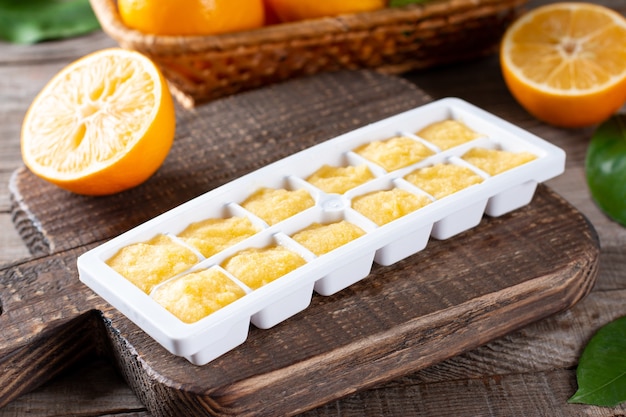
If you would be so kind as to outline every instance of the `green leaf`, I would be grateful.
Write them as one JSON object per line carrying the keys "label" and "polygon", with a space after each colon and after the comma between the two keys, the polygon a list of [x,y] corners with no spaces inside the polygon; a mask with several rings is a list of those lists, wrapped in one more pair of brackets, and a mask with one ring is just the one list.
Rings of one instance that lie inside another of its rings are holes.
{"label": "green leaf", "polygon": [[406,6],[410,4],[422,4],[430,0],[390,0],[388,6],[391,7],[401,7]]}
{"label": "green leaf", "polygon": [[596,128],[588,147],[585,163],[586,178],[593,199],[601,210],[609,217],[622,225],[626,226],[626,114],[616,114]]}
{"label": "green leaf", "polygon": [[626,401],[626,315],[604,326],[594,335],[585,348],[581,356],[577,370],[578,390],[567,402],[612,407]]}
{"label": "green leaf", "polygon": [[10,42],[27,44],[39,42],[44,40],[71,37],[94,31],[100,27],[99,23],[90,5],[89,0],[0,0],[0,38]]}

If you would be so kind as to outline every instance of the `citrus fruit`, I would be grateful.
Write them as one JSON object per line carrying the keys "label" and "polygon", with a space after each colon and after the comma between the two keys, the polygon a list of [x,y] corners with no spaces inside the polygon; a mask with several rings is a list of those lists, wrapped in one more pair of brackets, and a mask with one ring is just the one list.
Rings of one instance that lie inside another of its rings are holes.
{"label": "citrus fruit", "polygon": [[386,6],[386,0],[265,0],[269,6],[275,13],[282,22],[296,21],[315,18],[334,16],[345,14],[370,11],[381,9]]}
{"label": "citrus fruit", "polygon": [[22,125],[21,148],[24,163],[36,175],[60,187],[79,194],[94,195],[112,194],[138,185],[146,180],[161,166],[171,147],[175,132],[175,113],[173,101],[162,74],[150,59],[139,53],[115,48],[95,52],[70,64],[53,77],[35,98],[27,112]]}
{"label": "citrus fruit", "polygon": [[165,0],[118,0],[118,7],[121,18],[125,25],[131,28],[147,34],[181,36],[204,35],[212,35],[258,28],[264,25],[264,7],[263,0]]}
{"label": "citrus fruit", "polygon": [[626,18],[615,11],[602,6],[586,3],[556,3],[534,9],[521,17],[508,28],[502,39],[500,60],[503,76],[510,91],[517,101],[530,113],[539,119],[554,125],[565,127],[582,127],[599,123],[608,118],[623,105],[626,99]]}

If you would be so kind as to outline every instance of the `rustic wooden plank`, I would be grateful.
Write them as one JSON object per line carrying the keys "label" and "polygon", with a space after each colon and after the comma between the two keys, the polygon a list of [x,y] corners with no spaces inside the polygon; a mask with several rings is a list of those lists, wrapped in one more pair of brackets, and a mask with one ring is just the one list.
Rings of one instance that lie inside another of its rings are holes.
{"label": "rustic wooden plank", "polygon": [[[88,34],[71,38],[26,45],[0,42],[3,53],[1,59],[2,63],[10,66],[31,65],[36,66],[48,64],[53,62],[64,63],[81,57],[93,51],[105,48],[117,46],[118,44],[100,30]],[[2,82],[9,82],[9,80],[3,80]]]}
{"label": "rustic wooden plank", "polygon": [[[56,373],[68,359],[108,354],[145,405],[154,415],[291,415],[440,362],[573,305],[590,290],[595,278],[599,250],[594,232],[576,210],[546,187],[540,187],[532,204],[500,218],[484,220],[480,226],[453,239],[432,242],[426,250],[390,267],[376,267],[370,277],[331,297],[315,297],[306,311],[269,330],[252,329],[245,344],[200,368],[170,354],[79,282],[72,262],[84,247],[25,263],[4,271],[0,278],[4,311],[0,319],[4,329],[0,337],[3,376],[15,382],[0,390],[0,398],[5,402],[43,382],[47,365]],[[96,310],[104,314],[103,326],[95,325]]]}
{"label": "rustic wooden plank", "polygon": [[[110,346],[111,355],[127,381],[151,411],[158,416],[187,412],[226,415],[269,415],[297,413],[441,361],[482,344],[526,324],[571,306],[589,291],[594,280],[598,256],[595,235],[578,212],[543,186],[532,205],[502,219],[493,219],[463,238],[433,243],[427,252],[388,268],[376,268],[372,277],[331,298],[316,297],[308,311],[269,331],[252,330],[246,344],[199,370],[184,361],[167,353],[131,323],[81,286],[75,276],[73,259],[90,245],[108,238],[224,182],[332,136],[425,102],[429,98],[400,80],[367,72],[333,74],[300,80],[228,99],[192,111],[180,110],[176,144],[162,169],[147,184],[119,195],[97,199],[72,195],[39,180],[23,168],[17,171],[11,184],[15,220],[18,231],[35,254],[59,253],[6,270],[6,288],[12,295],[5,304],[4,321],[10,323],[0,339],[0,351],[13,352],[5,364],[14,383],[2,392],[5,402],[43,382],[41,373],[31,376],[29,363],[45,369],[42,360],[32,360],[31,353],[50,353],[44,357],[54,375],[71,356],[52,352],[68,352],[75,360],[100,354],[102,344]],[[89,339],[47,338],[59,326],[72,329],[76,323],[85,323],[78,333]],[[16,277],[28,277],[46,297],[26,295],[31,287],[19,287]],[[93,325],[92,309],[105,312],[106,332]],[[552,244],[538,248],[546,235],[563,243],[556,255]],[[264,400],[291,389],[291,395],[269,404]],[[325,382],[311,396],[310,383]],[[516,252],[514,266],[507,256]],[[241,153],[253,147],[255,153]],[[11,302],[16,295],[20,305]]]}
{"label": "rustic wooden plank", "polygon": [[[585,340],[580,334],[589,334],[601,323],[620,314],[624,316],[623,290],[626,258],[624,251],[624,229],[609,223],[598,228],[603,247],[600,275],[593,293],[572,309],[529,326],[486,345],[415,374],[424,376],[428,396],[418,396],[415,390],[407,389],[402,399],[394,391],[387,395],[387,387],[349,397],[342,403],[333,403],[323,409],[326,416],[367,415],[369,409],[374,413],[385,403],[398,414],[389,415],[406,416],[401,407],[392,407],[397,400],[411,411],[420,406],[423,416],[464,415],[498,416],[505,415],[523,415],[620,416],[625,413],[623,408],[571,407],[564,402],[563,397],[542,399],[542,403],[558,404],[560,409],[549,408],[542,410],[534,407],[535,396],[555,396],[555,386],[566,386],[573,383],[572,370],[553,373],[553,378],[531,378],[540,366],[549,370],[553,361],[556,366],[577,361],[575,351],[581,350]],[[460,96],[563,146],[568,151],[568,171],[563,175],[549,185],[589,217],[586,205],[594,209],[577,174],[570,177],[571,168],[578,168],[586,143],[585,133],[555,129],[537,122],[517,106],[502,85],[496,59],[486,59],[473,63],[410,74],[411,78],[433,97]],[[12,64],[0,66],[0,104],[25,108],[36,90],[22,81],[22,75],[30,70],[51,74],[51,66],[44,51],[57,48],[58,43],[50,42],[32,52],[21,52],[33,67],[21,66],[18,71],[12,71]],[[52,384],[25,396],[0,409],[0,417],[20,416],[37,409],[45,416],[56,410],[65,416],[75,410],[75,397],[46,387],[64,386],[64,378],[56,378]],[[93,383],[105,385],[111,389],[109,405],[104,404],[96,411],[88,407],[82,415],[123,415],[134,412],[132,402],[125,409],[126,395],[119,395],[115,387],[132,395],[120,380],[113,384],[106,376],[110,369],[106,363],[96,362],[85,366],[94,371],[90,377],[78,372],[67,377],[73,387]],[[461,381],[469,368],[470,378],[511,380],[486,393],[483,401],[468,399],[467,404],[456,409],[432,407],[428,404],[443,405],[451,398],[464,395],[467,385],[440,383],[444,381]],[[0,176],[4,185],[19,160],[17,138],[0,135],[0,166],[5,159],[11,164]],[[7,246],[0,246],[0,262],[20,259],[12,256],[3,257],[19,245],[26,250],[15,233]],[[60,52],[61,56],[74,56],[73,49],[98,49],[99,44],[90,40],[84,43],[78,42]],[[0,123],[0,131],[6,127],[17,131],[21,118],[19,111]],[[13,46],[0,43],[0,61],[15,62]],[[626,3],[622,0],[603,0],[598,2],[626,12]],[[0,208],[8,210],[8,193],[4,187],[0,197]],[[12,85],[18,85],[23,95],[7,94]],[[510,403],[518,405],[507,414],[501,411]],[[397,384],[415,384],[407,378],[400,378]],[[529,8],[548,1],[530,0]],[[0,217],[5,216],[7,225],[11,216],[0,209]],[[28,402],[38,397],[39,406]],[[15,411],[14,402],[23,406]],[[25,63],[21,57],[17,65]],[[569,395],[576,388],[571,385]],[[520,372],[524,378],[515,377]]]}
{"label": "rustic wooden plank", "polygon": [[626,410],[625,404],[614,407],[596,407],[577,404],[568,404],[567,400],[576,390],[575,366],[581,353],[581,348],[600,327],[612,320],[626,314],[626,307],[623,302],[626,291],[625,282],[619,291],[603,292],[595,291],[571,309],[532,324],[480,347],[425,369],[348,397],[303,414],[307,417],[322,416],[352,416],[363,415],[412,416],[427,417],[436,415],[543,416],[621,416]]}
{"label": "rustic wooden plank", "polygon": [[439,383],[456,379],[480,379],[490,375],[525,374],[536,372],[547,372],[556,369],[574,369],[581,352],[581,348],[601,326],[626,314],[623,298],[626,293],[626,287],[618,291],[612,291],[608,293],[594,291],[578,304],[568,310],[529,325],[471,351],[455,357],[406,377],[415,383]]}
{"label": "rustic wooden plank", "polygon": [[[302,415],[308,417],[327,417],[339,415],[343,417],[382,416],[398,416],[407,415],[425,417],[436,415],[463,416],[517,416],[585,417],[591,415],[599,417],[620,415],[626,411],[626,407],[606,408],[569,405],[566,402],[575,386],[575,372],[567,369],[527,374],[514,374],[473,379],[451,380],[435,384],[411,384],[406,382],[390,387],[385,385],[383,394],[386,401],[381,401],[376,391],[368,391],[357,394],[346,400],[324,406]],[[512,397],[511,392],[517,393]],[[490,410],[488,414],[483,410]]]}
{"label": "rustic wooden plank", "polygon": [[[392,417],[450,415],[518,415],[522,416],[547,415],[542,409],[537,410],[534,398],[542,396],[542,403],[551,402],[550,415],[561,415],[573,417],[593,415],[602,416],[616,416],[626,412],[624,406],[605,408],[567,404],[564,400],[575,391],[575,376],[571,367],[578,359],[580,347],[597,328],[616,317],[626,314],[626,305],[622,302],[626,296],[626,283],[622,281],[622,291],[593,292],[573,308],[532,324],[478,348],[417,372],[347,397],[303,414],[302,416],[357,416],[376,415],[384,406],[385,416]],[[147,411],[139,411],[140,403],[122,379],[117,376],[108,361],[97,360],[67,373],[29,394],[24,395],[0,409],[0,417],[18,417],[27,413],[36,417],[50,415],[55,408],[59,414],[95,415],[93,403],[98,404],[98,410],[140,417],[150,415]],[[431,405],[445,404],[458,391],[464,393],[468,386],[473,386],[475,395],[464,403],[456,404],[454,408],[433,409]],[[501,407],[516,403],[515,413],[504,414]],[[479,393],[474,381],[492,381]],[[602,284],[603,276],[600,272],[597,283]],[[555,395],[555,391],[560,394],[557,399],[549,399]],[[486,409],[492,410],[492,414],[485,414]],[[554,358],[563,360],[555,363]]]}
{"label": "rustic wooden plank", "polygon": [[4,248],[0,252],[0,265],[7,264],[14,261],[25,258],[29,256],[29,252],[27,248],[16,231],[13,224],[11,216],[9,213],[0,213],[0,230],[4,231],[0,235],[0,247]]}
{"label": "rustic wooden plank", "polygon": [[[0,409],[0,414],[4,417],[18,417],[26,415],[33,417],[65,416],[69,415],[80,416],[103,416],[103,410],[107,410],[105,415],[122,415],[126,417],[148,417],[149,413],[120,377],[112,366],[107,361],[97,360],[87,365],[77,366],[67,370],[51,383],[45,384],[39,389],[30,394],[23,396]],[[57,402],[52,402],[50,398],[58,398]]]}

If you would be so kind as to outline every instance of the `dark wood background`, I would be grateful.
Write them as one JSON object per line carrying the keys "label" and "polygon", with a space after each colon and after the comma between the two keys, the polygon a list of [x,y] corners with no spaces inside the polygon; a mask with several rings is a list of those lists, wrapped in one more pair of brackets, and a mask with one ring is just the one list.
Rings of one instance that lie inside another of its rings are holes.
{"label": "dark wood background", "polygon": [[[583,346],[597,328],[613,319],[626,314],[624,259],[626,232],[599,212],[590,199],[584,180],[583,160],[592,129],[557,129],[534,120],[516,104],[506,90],[500,75],[496,56],[469,63],[408,74],[405,78],[413,82],[433,98],[456,96],[463,98],[535,133],[566,149],[568,156],[567,173],[547,184],[588,217],[598,231],[602,247],[600,270],[597,283],[592,293],[572,309],[528,326],[471,351],[381,387],[391,399],[396,391],[393,408],[411,410],[425,416],[442,415],[525,415],[571,416],[575,415],[616,416],[626,413],[626,405],[611,409],[566,404],[566,400],[576,390],[575,366]],[[19,147],[19,132],[23,114],[35,95],[50,77],[69,62],[88,52],[115,44],[101,32],[86,37],[26,47],[0,43],[0,182],[8,184],[10,175],[21,166]],[[141,403],[107,362],[93,362],[72,369],[31,393],[22,396],[0,409],[0,417],[24,415],[149,415]],[[0,194],[0,264],[9,265],[30,257],[25,245],[15,231],[11,217],[8,186]],[[316,410],[314,415],[361,415],[349,400]],[[626,0],[607,0],[599,2],[626,14]],[[367,409],[367,414],[380,416],[380,409]],[[533,7],[546,1],[531,1],[528,7]],[[358,395],[352,400],[355,404],[364,402]],[[376,397],[376,388],[366,394]]]}

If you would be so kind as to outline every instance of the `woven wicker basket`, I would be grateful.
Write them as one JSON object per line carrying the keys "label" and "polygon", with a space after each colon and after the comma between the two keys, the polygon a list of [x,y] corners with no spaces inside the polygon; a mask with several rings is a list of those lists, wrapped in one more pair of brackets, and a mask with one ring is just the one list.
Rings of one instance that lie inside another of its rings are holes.
{"label": "woven wicker basket", "polygon": [[91,0],[91,4],[105,32],[123,47],[139,51],[152,58],[162,69],[176,98],[187,108],[217,98],[295,77],[330,71],[367,68],[390,74],[395,74],[465,60],[494,52],[506,27],[520,12],[526,0],[432,0],[424,5],[417,5],[342,16],[275,25],[248,31],[222,35],[183,37],[146,35],[123,26],[114,0]]}

